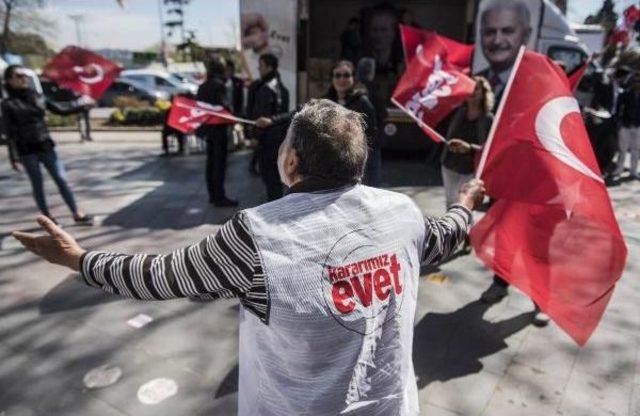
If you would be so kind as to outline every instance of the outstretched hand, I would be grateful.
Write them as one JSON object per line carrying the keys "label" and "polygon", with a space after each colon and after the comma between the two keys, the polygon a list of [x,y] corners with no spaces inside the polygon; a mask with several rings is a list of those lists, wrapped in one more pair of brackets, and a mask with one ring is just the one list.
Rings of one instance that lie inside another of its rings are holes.
{"label": "outstretched hand", "polygon": [[484,182],[479,179],[473,179],[468,182],[464,184],[460,190],[459,197],[459,203],[471,210],[480,205],[485,195],[486,190],[484,186]]}
{"label": "outstretched hand", "polygon": [[40,235],[18,231],[14,231],[11,235],[29,250],[35,254],[52,263],[62,265],[78,271],[80,267],[80,258],[85,251],[81,248],[73,237],[44,215],[40,215],[37,219],[38,224],[46,231],[47,235]]}

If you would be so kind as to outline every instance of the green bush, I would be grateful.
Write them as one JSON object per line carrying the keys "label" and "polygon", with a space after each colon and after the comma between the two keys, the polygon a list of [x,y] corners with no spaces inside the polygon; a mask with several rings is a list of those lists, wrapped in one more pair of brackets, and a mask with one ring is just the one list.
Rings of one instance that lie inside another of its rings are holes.
{"label": "green bush", "polygon": [[155,107],[127,107],[121,110],[117,110],[112,113],[110,117],[109,123],[115,125],[126,125],[147,126],[162,125],[164,122],[166,111],[163,111]]}
{"label": "green bush", "polygon": [[78,119],[76,114],[69,115],[63,116],[52,113],[47,113],[47,123],[49,127],[61,127],[76,126]]}

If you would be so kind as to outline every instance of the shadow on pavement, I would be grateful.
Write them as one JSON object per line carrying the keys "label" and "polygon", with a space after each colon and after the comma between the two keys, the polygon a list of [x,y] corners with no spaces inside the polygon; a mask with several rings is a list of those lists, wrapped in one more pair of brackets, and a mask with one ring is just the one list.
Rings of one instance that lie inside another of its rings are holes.
{"label": "shadow on pavement", "polygon": [[[115,181],[162,181],[161,185],[133,202],[108,216],[103,221],[103,225],[109,226],[113,225],[129,229],[134,228],[165,229],[188,229],[204,224],[222,224],[232,217],[236,209],[216,208],[209,204],[204,177],[205,159],[201,156],[188,156],[190,157],[158,158],[138,168],[115,177]],[[242,208],[254,206],[264,202],[263,197],[264,191],[260,179],[251,177],[247,171],[248,161],[248,152],[237,152],[229,155],[226,178],[226,192],[229,197],[240,201]],[[123,184],[124,189],[129,185]]]}
{"label": "shadow on pavement", "polygon": [[[419,390],[434,381],[444,381],[480,372],[483,367],[480,359],[494,354],[508,347],[506,339],[530,325],[535,316],[533,312],[522,313],[514,317],[498,322],[489,322],[482,318],[491,305],[487,305],[478,300],[470,303],[451,313],[429,313],[414,327],[413,360]],[[215,399],[238,392],[238,363],[227,374],[215,392]]]}
{"label": "shadow on pavement", "polygon": [[40,314],[46,314],[67,311],[85,307],[94,306],[119,300],[122,298],[111,295],[99,290],[87,290],[86,286],[77,280],[78,278],[76,274],[72,274],[48,292],[41,300],[39,304],[39,310]]}
{"label": "shadow on pavement", "polygon": [[429,313],[414,327],[413,359],[419,390],[434,381],[444,381],[480,372],[483,367],[480,359],[494,354],[508,347],[506,339],[531,324],[535,314],[531,312],[523,313],[508,319],[497,322],[490,322],[483,319],[483,315],[491,305],[487,305],[477,300],[451,313]]}

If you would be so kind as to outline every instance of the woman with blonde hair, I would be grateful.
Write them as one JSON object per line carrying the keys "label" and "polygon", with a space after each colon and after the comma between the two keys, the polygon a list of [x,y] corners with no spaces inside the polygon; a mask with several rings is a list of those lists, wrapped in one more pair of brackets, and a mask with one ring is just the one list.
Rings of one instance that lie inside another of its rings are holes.
{"label": "woman with blonde hair", "polygon": [[474,177],[474,160],[476,152],[479,151],[487,138],[493,119],[492,110],[495,98],[488,81],[483,77],[475,76],[476,86],[474,92],[454,114],[448,130],[446,138],[448,142],[442,157],[442,174],[446,199],[447,208],[457,200],[460,186]]}

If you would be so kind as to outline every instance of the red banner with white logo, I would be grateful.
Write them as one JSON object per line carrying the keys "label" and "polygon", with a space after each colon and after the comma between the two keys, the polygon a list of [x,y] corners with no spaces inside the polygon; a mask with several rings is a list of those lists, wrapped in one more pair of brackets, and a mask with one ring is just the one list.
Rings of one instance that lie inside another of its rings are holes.
{"label": "red banner with white logo", "polygon": [[438,34],[434,31],[420,29],[410,26],[400,25],[400,30],[403,48],[405,55],[406,63],[409,64],[417,54],[421,54],[425,47],[429,48],[431,43],[435,41],[441,44],[446,51],[448,63],[469,74],[472,61],[474,46],[461,43]]}
{"label": "red banner with white logo", "polygon": [[463,103],[473,92],[476,82],[463,73],[456,65],[452,65],[449,61],[447,48],[441,43],[436,35],[432,34],[424,40],[418,53],[409,63],[405,72],[396,86],[391,101],[413,118],[428,136],[438,143],[444,140],[434,129],[444,118]]}
{"label": "red banner with white logo", "polygon": [[479,175],[485,182],[488,194],[496,200],[487,213],[471,232],[471,240],[478,257],[498,275],[525,293],[580,345],[585,344],[599,322],[625,265],[627,250],[617,222],[589,140],[579,108],[562,69],[542,54],[521,51],[521,63],[515,66],[480,162]]}
{"label": "red banner with white logo", "polygon": [[243,121],[237,118],[222,106],[217,106],[180,96],[176,96],[173,100],[168,119],[168,125],[184,133],[191,133],[204,124],[210,124],[214,125],[225,124],[233,124],[238,121]]}
{"label": "red banner with white logo", "polygon": [[73,90],[80,94],[89,96],[96,100],[100,98],[118,76],[122,68],[109,60],[88,50],[73,46],[68,46],[52,58],[43,69],[42,75],[52,81],[56,82],[59,86]]}

